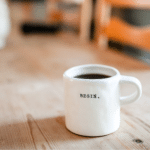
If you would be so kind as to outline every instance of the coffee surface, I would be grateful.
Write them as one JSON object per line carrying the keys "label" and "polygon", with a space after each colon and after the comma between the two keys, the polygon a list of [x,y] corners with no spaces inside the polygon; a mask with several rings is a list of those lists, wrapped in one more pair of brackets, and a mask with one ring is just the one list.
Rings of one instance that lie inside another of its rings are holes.
{"label": "coffee surface", "polygon": [[81,74],[83,75],[78,75],[73,78],[84,79],[102,79],[112,77],[104,74]]}

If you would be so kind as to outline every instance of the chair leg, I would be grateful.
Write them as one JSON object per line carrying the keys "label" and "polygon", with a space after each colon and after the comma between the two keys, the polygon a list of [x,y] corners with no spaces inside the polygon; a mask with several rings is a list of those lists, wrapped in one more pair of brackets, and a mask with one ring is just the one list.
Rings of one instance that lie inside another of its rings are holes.
{"label": "chair leg", "polygon": [[88,42],[90,39],[90,31],[92,16],[92,7],[93,9],[92,4],[93,6],[92,0],[84,0],[83,4],[82,5],[81,14],[80,29],[80,40],[83,42]]}
{"label": "chair leg", "polygon": [[105,36],[105,29],[107,25],[109,22],[111,15],[111,6],[106,2],[104,1],[106,0],[97,0],[96,4],[95,21],[95,41],[97,46],[101,46],[101,48],[106,49],[107,49],[108,45],[108,39],[106,34]]}
{"label": "chair leg", "polygon": [[45,4],[46,2],[46,22],[50,23],[54,23],[58,20],[58,16],[55,15],[57,15],[56,4],[57,4],[56,0],[46,0]]}
{"label": "chair leg", "polygon": [[33,7],[31,3],[29,3],[25,2],[22,7],[23,11],[23,16],[24,14],[23,18],[24,16],[24,21],[28,21],[32,20],[33,15],[32,17],[32,11]]}

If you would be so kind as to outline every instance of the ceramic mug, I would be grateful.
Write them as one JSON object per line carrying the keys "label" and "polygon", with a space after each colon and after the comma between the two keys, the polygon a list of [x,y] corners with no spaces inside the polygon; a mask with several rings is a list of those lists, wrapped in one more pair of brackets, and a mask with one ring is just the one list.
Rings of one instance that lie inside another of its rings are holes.
{"label": "ceramic mug", "polygon": [[[101,136],[109,134],[115,132],[119,128],[120,124],[120,106],[126,104],[132,103],[140,98],[142,94],[142,87],[140,82],[137,78],[133,77],[120,75],[119,71],[113,67],[102,65],[95,65],[87,65],[77,66],[72,68],[68,70],[63,74],[64,84],[64,88],[65,110],[65,123],[68,130],[79,135],[88,136]],[[135,85],[137,91],[131,95],[123,97],[120,97],[120,84],[127,83]],[[100,79],[90,79],[76,78],[77,75],[92,74],[105,74],[111,77]]]}

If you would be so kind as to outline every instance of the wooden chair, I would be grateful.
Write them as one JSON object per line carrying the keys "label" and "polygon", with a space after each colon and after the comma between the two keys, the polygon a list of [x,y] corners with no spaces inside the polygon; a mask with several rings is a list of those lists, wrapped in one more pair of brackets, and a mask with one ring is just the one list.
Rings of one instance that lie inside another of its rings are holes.
{"label": "wooden chair", "polygon": [[[78,19],[71,20],[80,26],[79,27],[79,37],[81,41],[88,42],[90,39],[90,28],[92,17],[92,0],[47,0],[45,1],[46,7],[46,18],[45,22],[48,23],[64,22],[67,21],[67,18],[65,18],[65,13],[57,9],[57,4],[58,2],[73,3],[79,5],[81,5],[81,11],[77,14],[75,15],[78,15],[78,18],[75,16],[73,17]],[[24,21],[29,21],[33,19],[32,11],[33,9],[33,3],[27,3],[27,2],[23,4],[23,7]]]}
{"label": "wooden chair", "polygon": [[[43,20],[47,23],[55,23],[60,21],[61,19],[61,13],[57,8],[57,3],[61,0],[46,0],[45,2],[43,1],[44,6],[45,4],[45,20]],[[32,21],[34,19],[33,12],[34,7],[35,3],[30,2],[30,3],[25,1],[22,5],[24,17],[24,19],[23,17],[24,21]]]}
{"label": "wooden chair", "polygon": [[92,0],[61,0],[64,2],[69,3],[73,3],[79,5],[81,5],[81,8],[79,14],[77,14],[79,18],[77,19],[75,19],[76,24],[79,24],[79,37],[82,42],[88,42],[90,39],[90,30],[92,17],[93,5],[92,7],[93,3]]}
{"label": "wooden chair", "polygon": [[121,44],[126,44],[132,46],[146,49],[150,49],[150,26],[142,27],[138,27],[131,25],[130,25],[126,22],[116,17],[111,17],[111,8],[113,7],[124,8],[149,9],[150,9],[150,1],[148,0],[98,0],[96,6],[96,16],[95,14],[96,22],[96,30],[95,39],[99,46],[100,44],[105,50],[107,47],[108,43],[108,39],[114,40],[115,41],[123,43]]}

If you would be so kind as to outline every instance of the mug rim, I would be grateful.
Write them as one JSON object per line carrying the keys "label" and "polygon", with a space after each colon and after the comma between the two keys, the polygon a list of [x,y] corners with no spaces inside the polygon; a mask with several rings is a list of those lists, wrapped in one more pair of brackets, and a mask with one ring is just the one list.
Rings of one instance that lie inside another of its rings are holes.
{"label": "mug rim", "polygon": [[[91,81],[89,82],[93,81],[92,82],[94,81],[99,82],[97,81],[102,81],[111,80],[115,78],[120,75],[120,72],[115,68],[110,66],[97,64],[84,64],[86,65],[81,65],[72,67],[65,71],[63,75],[64,78],[67,78],[72,80],[73,81],[87,81],[85,82]],[[116,74],[112,76],[107,78],[101,79],[82,79],[68,76],[67,73],[72,70],[79,68],[83,68],[84,67],[97,67],[109,69],[114,71],[115,73]]]}

